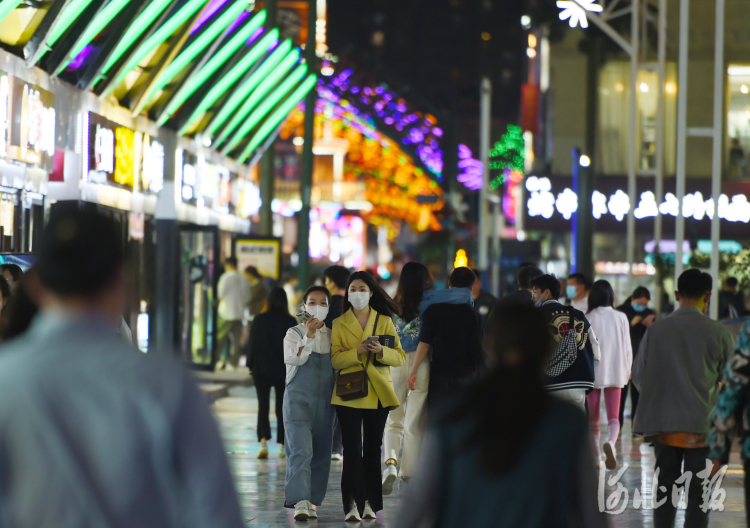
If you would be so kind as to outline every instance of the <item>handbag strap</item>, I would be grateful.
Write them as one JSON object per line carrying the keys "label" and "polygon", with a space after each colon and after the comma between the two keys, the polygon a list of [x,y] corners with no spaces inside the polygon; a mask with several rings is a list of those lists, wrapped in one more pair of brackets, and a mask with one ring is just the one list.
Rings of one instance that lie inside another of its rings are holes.
{"label": "handbag strap", "polygon": [[[364,367],[364,371],[365,381],[369,383],[369,378],[367,374],[367,369],[369,365],[372,352],[369,352]],[[376,335],[379,318],[380,314],[376,311],[376,318],[373,329],[373,333],[372,336]]]}

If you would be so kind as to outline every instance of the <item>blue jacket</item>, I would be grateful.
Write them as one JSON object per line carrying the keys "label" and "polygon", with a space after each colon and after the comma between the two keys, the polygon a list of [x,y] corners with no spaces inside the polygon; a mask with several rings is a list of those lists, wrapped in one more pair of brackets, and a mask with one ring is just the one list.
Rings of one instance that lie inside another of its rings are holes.
{"label": "blue jacket", "polygon": [[419,314],[414,320],[407,322],[399,316],[394,316],[394,324],[403,349],[407,353],[416,351],[418,345],[420,341],[422,328],[421,321],[423,315],[426,309],[431,305],[440,303],[457,304],[468,304],[473,306],[473,297],[470,290],[466,288],[453,288],[445,290],[428,290],[424,292],[419,307]]}

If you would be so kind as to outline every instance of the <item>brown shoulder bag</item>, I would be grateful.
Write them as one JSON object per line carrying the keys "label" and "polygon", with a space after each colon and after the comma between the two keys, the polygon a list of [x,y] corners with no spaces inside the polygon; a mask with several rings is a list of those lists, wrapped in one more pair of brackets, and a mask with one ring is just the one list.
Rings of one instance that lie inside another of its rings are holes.
{"label": "brown shoulder bag", "polygon": [[[369,380],[367,371],[372,353],[369,353],[364,365],[364,370],[345,374],[339,373],[336,383],[336,394],[342,401],[349,401],[367,397],[369,393]],[[379,312],[376,317],[372,336],[376,335],[379,318]]]}

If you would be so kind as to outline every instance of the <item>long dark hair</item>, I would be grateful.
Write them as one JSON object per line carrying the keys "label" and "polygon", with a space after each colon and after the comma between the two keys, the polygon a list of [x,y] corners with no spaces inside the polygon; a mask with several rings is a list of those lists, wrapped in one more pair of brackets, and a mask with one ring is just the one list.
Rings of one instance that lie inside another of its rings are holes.
{"label": "long dark hair", "polygon": [[465,448],[481,450],[483,468],[489,475],[500,475],[510,471],[521,458],[549,406],[550,397],[544,389],[542,378],[542,372],[554,347],[554,341],[548,327],[548,320],[542,311],[523,303],[506,303],[493,310],[485,327],[484,347],[491,369],[487,376],[470,388],[460,402],[442,421],[447,426],[470,419],[473,427],[465,438]]}
{"label": "long dark hair", "polygon": [[358,271],[350,275],[346,285],[346,291],[343,303],[343,313],[346,313],[351,307],[348,297],[350,285],[355,280],[361,280],[366,284],[372,293],[369,304],[369,306],[381,314],[392,318],[394,314],[398,313],[398,306],[382,288],[381,288],[370,274],[364,271]]}
{"label": "long dark hair", "polygon": [[288,302],[288,298],[285,290],[280,287],[275,287],[270,290],[266,300],[263,313],[270,313],[280,315],[289,315]]}
{"label": "long dark hair", "polygon": [[416,262],[408,262],[404,266],[401,272],[396,294],[395,301],[398,306],[398,313],[406,322],[410,322],[419,315],[419,305],[425,291],[434,289],[434,281],[427,267],[420,263]]}
{"label": "long dark hair", "polygon": [[599,280],[594,283],[589,293],[588,304],[588,311],[589,313],[595,309],[601,307],[613,307],[615,298],[613,288],[609,282],[605,280]]}

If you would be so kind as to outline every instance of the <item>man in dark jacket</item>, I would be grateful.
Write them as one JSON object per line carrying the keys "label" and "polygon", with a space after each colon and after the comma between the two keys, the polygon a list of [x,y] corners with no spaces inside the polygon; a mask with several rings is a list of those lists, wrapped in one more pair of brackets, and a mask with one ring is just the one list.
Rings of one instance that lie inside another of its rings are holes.
{"label": "man in dark jacket", "polygon": [[325,325],[332,330],[332,325],[334,320],[342,315],[344,297],[347,283],[350,273],[346,267],[338,265],[328,267],[324,272],[325,282],[325,287],[329,290],[331,297],[329,312],[325,320]]}
{"label": "man in dark jacket", "polygon": [[546,369],[546,389],[554,394],[575,404],[585,411],[586,394],[593,390],[595,375],[594,369],[599,357],[598,342],[584,314],[571,306],[565,306],[558,302],[560,294],[560,284],[557,278],[551,275],[543,275],[531,280],[532,296],[536,304],[550,319],[550,329],[557,344],[555,351]]}
{"label": "man in dark jacket", "polygon": [[[428,352],[432,347],[429,388],[427,402],[429,408],[434,408],[435,402],[462,389],[476,379],[484,363],[481,341],[482,325],[481,318],[469,304],[459,304],[437,303],[427,308],[422,318],[422,329],[413,367],[408,380],[410,390],[415,390],[414,380],[420,364],[426,357]],[[470,268],[458,267],[451,273],[450,288],[471,288],[475,280],[475,274]]]}
{"label": "man in dark jacket", "polygon": [[495,307],[498,301],[498,299],[490,293],[482,289],[481,272],[476,269],[472,270],[476,277],[474,282],[470,288],[474,299],[474,310],[480,315],[482,322],[482,328],[485,325],[489,315]]}

